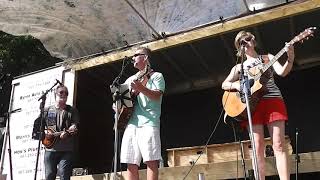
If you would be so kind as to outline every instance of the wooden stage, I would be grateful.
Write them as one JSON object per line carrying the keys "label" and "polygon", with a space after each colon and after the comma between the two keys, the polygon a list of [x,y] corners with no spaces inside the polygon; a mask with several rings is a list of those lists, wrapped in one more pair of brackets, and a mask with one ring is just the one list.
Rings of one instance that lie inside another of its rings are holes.
{"label": "wooden stage", "polygon": [[[243,170],[241,164],[241,160],[237,161],[233,161],[216,163],[201,164],[195,165],[191,172],[185,180],[198,180],[198,174],[203,173],[205,177],[205,180],[224,179],[232,179],[238,177],[243,177]],[[318,152],[300,153],[299,173],[318,172],[320,171],[320,151],[316,151]],[[179,166],[177,167],[165,167],[159,169],[159,180],[183,180],[190,168],[190,166]],[[80,176],[74,176],[70,179],[75,180],[113,180],[112,174],[107,173],[103,174],[99,174]],[[275,162],[275,157],[266,157],[266,176],[278,175],[277,174]],[[295,174],[295,156],[293,153],[290,157],[290,167],[291,174]],[[140,170],[140,180],[146,180],[146,170]],[[251,160],[247,159],[245,164],[247,169],[252,169]],[[120,180],[126,180],[126,173],[125,171],[118,175]]]}

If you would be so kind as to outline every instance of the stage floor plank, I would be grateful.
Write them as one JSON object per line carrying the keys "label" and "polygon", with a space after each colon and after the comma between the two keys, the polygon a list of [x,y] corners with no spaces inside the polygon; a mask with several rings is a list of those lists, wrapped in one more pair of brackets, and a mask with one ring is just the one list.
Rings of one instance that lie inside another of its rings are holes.
{"label": "stage floor plank", "polygon": [[[241,165],[241,161],[232,161],[230,162],[215,163],[207,164],[203,164],[195,165],[191,172],[185,180],[198,180],[198,173],[204,173],[205,177],[205,180],[222,179],[232,179],[237,177],[243,177],[243,169]],[[300,153],[299,173],[318,172],[320,171],[320,151],[316,151],[318,152]],[[183,180],[190,168],[190,166],[182,166],[178,167],[168,167],[160,168],[159,173],[159,180]],[[81,176],[74,176],[70,179],[75,180],[113,180],[112,174],[107,173],[101,174]],[[273,175],[277,175],[275,157],[266,157],[266,175],[269,176]],[[295,154],[290,155],[290,170],[291,174],[295,174]],[[146,170],[139,170],[140,180],[146,180]],[[245,160],[246,168],[251,169],[252,167],[251,160]],[[126,172],[124,171],[121,176],[120,180],[126,180]]]}

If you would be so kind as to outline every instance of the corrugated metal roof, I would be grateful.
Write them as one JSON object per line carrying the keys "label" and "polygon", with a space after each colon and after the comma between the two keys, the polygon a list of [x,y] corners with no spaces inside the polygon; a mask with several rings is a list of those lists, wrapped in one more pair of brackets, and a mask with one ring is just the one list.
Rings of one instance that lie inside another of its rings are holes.
{"label": "corrugated metal roof", "polygon": [[190,29],[201,25],[218,21],[222,18],[225,19],[235,17],[248,12],[248,8],[257,9],[278,5],[287,2],[282,0],[173,0],[88,0],[84,1],[68,0],[61,1],[45,0],[1,0],[0,7],[0,30],[16,35],[24,35],[29,34],[41,40],[49,52],[54,56],[62,58],[76,58],[88,55],[107,51],[132,44],[153,40],[161,33],[171,34]]}

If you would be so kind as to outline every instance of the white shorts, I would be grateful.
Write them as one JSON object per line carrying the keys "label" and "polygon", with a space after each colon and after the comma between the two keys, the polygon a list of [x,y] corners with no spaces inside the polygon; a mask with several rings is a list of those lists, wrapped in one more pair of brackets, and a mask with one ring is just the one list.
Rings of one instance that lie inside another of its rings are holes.
{"label": "white shorts", "polygon": [[132,125],[128,125],[124,133],[122,140],[120,160],[121,160],[121,163],[134,164],[140,166],[141,161],[143,158],[143,162],[156,160],[160,160],[161,158],[161,148],[160,131],[158,127],[149,127],[151,126],[143,127],[137,127]]}

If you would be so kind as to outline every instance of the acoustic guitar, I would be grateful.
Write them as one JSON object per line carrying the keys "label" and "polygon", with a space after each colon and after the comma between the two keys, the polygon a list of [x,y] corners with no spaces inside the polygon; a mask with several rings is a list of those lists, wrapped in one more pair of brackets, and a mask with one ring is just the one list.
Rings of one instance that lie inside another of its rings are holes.
{"label": "acoustic guitar", "polygon": [[[132,107],[128,107],[124,105],[123,104],[119,112],[119,117],[117,126],[118,130],[123,131],[124,131],[127,125],[129,120],[132,115],[134,108],[134,103],[136,98],[138,94],[136,94],[130,90],[131,98],[131,100],[133,105]],[[140,75],[139,74],[137,78],[135,78],[135,81],[141,81],[143,77],[144,77],[153,72],[150,68],[151,67],[147,66],[146,67]]]}
{"label": "acoustic guitar", "polygon": [[74,134],[75,132],[76,131],[66,130],[58,132],[57,132],[54,130],[50,128],[49,128],[45,130],[45,134],[52,134],[50,135],[45,135],[44,140],[43,138],[42,143],[46,148],[51,149],[55,143],[59,140],[60,136],[63,132],[66,132],[70,134]]}
{"label": "acoustic guitar", "polygon": [[[256,106],[262,97],[266,93],[265,86],[266,82],[262,75],[282,56],[286,51],[286,47],[283,47],[271,60],[264,63],[262,67],[254,67],[249,69],[248,72],[249,77],[254,80],[254,83],[250,89],[251,95],[249,99],[249,103],[251,112],[254,112]],[[244,94],[236,91],[225,91],[222,98],[222,103],[225,111],[228,116],[236,118],[238,120],[242,120],[247,119],[246,103],[242,101]],[[306,29],[298,35],[293,38],[289,43],[291,46],[297,42],[301,42],[308,39],[313,36],[314,30],[317,28],[311,27]],[[240,83],[237,81],[233,83]]]}

